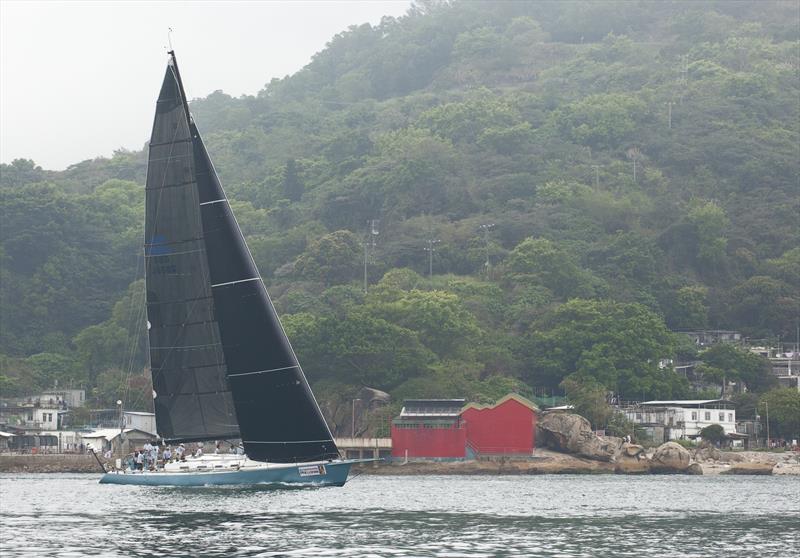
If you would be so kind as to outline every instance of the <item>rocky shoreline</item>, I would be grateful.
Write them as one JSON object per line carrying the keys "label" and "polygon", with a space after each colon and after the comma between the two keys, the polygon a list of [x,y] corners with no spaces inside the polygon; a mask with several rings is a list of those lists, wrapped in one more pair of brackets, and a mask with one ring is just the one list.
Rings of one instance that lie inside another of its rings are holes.
{"label": "rocky shoreline", "polygon": [[[655,470],[650,466],[652,455],[640,459],[637,452],[635,462],[630,456],[614,461],[602,461],[538,447],[532,457],[507,458],[503,457],[489,457],[473,460],[443,462],[413,461],[406,463],[395,461],[376,464],[366,464],[356,467],[359,473],[374,475],[400,476],[429,475],[529,475],[552,474],[667,474],[671,472]],[[727,452],[699,450],[687,453],[691,456],[690,467],[683,474],[717,475],[721,474],[744,475],[800,475],[800,456],[787,453],[741,452]],[[0,455],[0,473],[100,473],[98,464],[91,455]]]}
{"label": "rocky shoreline", "polygon": [[[546,447],[537,447],[532,456],[482,456],[474,460],[447,461],[413,461],[406,463],[395,461],[357,465],[355,469],[366,474],[383,475],[520,475],[545,474],[680,474],[703,475],[729,474],[738,475],[800,475],[800,453],[773,453],[746,451],[724,451],[711,447],[688,449],[674,442],[667,442],[654,449],[647,449],[640,445],[628,443],[619,438],[596,436],[586,419],[578,415],[566,413],[544,413],[537,424],[537,442]],[[100,473],[100,467],[92,455],[0,455],[0,473]]]}

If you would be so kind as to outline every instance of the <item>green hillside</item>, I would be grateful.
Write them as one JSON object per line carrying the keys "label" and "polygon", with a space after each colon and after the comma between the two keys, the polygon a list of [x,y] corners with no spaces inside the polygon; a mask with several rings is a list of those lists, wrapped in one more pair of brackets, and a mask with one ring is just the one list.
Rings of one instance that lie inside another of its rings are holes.
{"label": "green hillside", "polygon": [[[339,34],[299,73],[267,84],[257,95],[233,98],[220,91],[193,102],[191,107],[245,234],[307,375],[331,408],[362,385],[387,390],[394,396],[464,396],[479,401],[509,392],[558,392],[564,378],[603,386],[625,398],[690,396],[685,379],[658,365],[660,359],[694,357],[694,349],[673,331],[700,328],[734,329],[754,338],[793,339],[800,314],[800,231],[797,226],[800,150],[798,6],[796,2],[590,2],[472,2],[420,2],[404,17],[351,28]],[[141,249],[146,152],[118,152],[111,158],[81,162],[62,172],[43,171],[27,159],[2,166],[1,389],[4,394],[22,393],[58,382],[85,385],[103,405],[125,394],[127,406],[147,406]],[[365,241],[368,289],[363,293]],[[769,387],[741,377],[753,390]]]}

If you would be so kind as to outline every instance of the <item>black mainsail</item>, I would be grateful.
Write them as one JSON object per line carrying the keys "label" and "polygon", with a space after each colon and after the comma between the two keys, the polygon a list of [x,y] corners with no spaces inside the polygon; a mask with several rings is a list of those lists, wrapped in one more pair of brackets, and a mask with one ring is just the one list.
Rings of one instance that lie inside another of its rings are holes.
{"label": "black mainsail", "polygon": [[338,458],[338,449],[282,327],[214,169],[203,142],[189,112],[174,53],[172,51],[158,101],[150,144],[146,192],[145,250],[150,353],[158,434],[169,442],[241,438],[250,459],[274,462],[300,462]]}

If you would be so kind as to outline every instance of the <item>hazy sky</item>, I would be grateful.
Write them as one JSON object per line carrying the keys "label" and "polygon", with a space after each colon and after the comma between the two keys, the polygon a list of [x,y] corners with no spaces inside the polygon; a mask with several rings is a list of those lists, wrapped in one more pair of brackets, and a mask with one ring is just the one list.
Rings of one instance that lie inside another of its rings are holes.
{"label": "hazy sky", "polygon": [[156,99],[166,63],[167,29],[173,27],[172,37],[188,98],[201,97],[219,89],[233,96],[256,93],[273,78],[296,72],[337,33],[354,24],[379,22],[383,15],[402,16],[410,4],[409,0],[254,1],[176,1],[166,2],[144,1],[30,1],[0,0],[0,161],[7,163],[16,158],[28,158],[47,169],[57,170],[89,158],[111,155],[116,148],[140,149],[149,136]]}

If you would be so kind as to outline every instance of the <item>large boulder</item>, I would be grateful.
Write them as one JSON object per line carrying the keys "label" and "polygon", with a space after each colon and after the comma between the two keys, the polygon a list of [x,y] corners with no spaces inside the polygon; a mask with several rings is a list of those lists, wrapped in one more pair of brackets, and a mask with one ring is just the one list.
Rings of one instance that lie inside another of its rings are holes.
{"label": "large boulder", "polygon": [[691,463],[691,457],[689,451],[680,445],[674,442],[666,442],[657,448],[652,458],[652,464],[651,471],[658,473],[684,473],[689,467]]}
{"label": "large boulder", "polygon": [[705,474],[702,467],[698,462],[694,462],[685,470],[685,474],[702,475]]}
{"label": "large boulder", "polygon": [[612,438],[608,440],[603,439],[595,435],[591,428],[590,423],[585,418],[575,414],[565,413],[546,413],[539,419],[537,431],[544,445],[557,451],[575,454],[595,460],[612,462],[619,446],[617,439]]}

